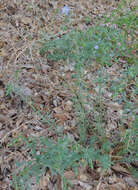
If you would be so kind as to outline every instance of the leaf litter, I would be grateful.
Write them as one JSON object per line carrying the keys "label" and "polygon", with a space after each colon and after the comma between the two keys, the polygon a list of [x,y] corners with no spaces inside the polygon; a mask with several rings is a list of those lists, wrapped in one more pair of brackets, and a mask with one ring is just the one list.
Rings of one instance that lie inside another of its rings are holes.
{"label": "leaf litter", "polygon": [[[0,89],[0,189],[16,189],[11,185],[12,177],[12,173],[16,172],[15,161],[20,161],[29,160],[22,145],[17,149],[9,144],[14,137],[18,137],[21,133],[25,137],[42,136],[43,134],[52,138],[57,138],[56,130],[51,132],[50,125],[45,118],[45,113],[49,113],[53,120],[59,127],[59,132],[61,128],[70,140],[79,138],[76,129],[77,124],[75,114],[73,110],[73,103],[72,98],[74,94],[69,88],[64,88],[63,83],[68,80],[71,85],[73,90],[77,90],[72,79],[72,74],[74,70],[72,65],[64,66],[62,61],[54,62],[40,57],[39,51],[40,45],[40,37],[51,36],[51,39],[56,36],[64,35],[64,31],[61,31],[61,27],[64,23],[65,16],[69,14],[72,25],[75,30],[77,28],[86,30],[90,26],[94,24],[103,17],[104,13],[109,14],[115,9],[117,2],[115,1],[75,1],[70,0],[68,1],[24,0],[13,1],[7,0],[2,0],[0,3]],[[117,164],[113,166],[102,176],[100,167],[91,169],[86,166],[80,166],[78,175],[72,170],[65,171],[64,176],[74,185],[69,189],[94,190],[103,190],[107,189],[116,190],[127,190],[138,189],[137,182],[135,178],[128,172],[129,166]],[[116,138],[116,134],[122,118],[122,104],[113,102],[111,98],[112,94],[109,90],[102,88],[103,98],[103,109],[106,110],[106,131],[108,138]],[[39,185],[32,181],[32,189],[37,189],[60,190],[62,187],[61,177],[57,175],[52,176],[49,170],[40,179]],[[99,90],[93,82],[95,79],[95,72],[100,67],[95,63],[91,69],[92,73],[88,72],[86,79],[87,85],[93,87],[91,94],[91,100],[96,103],[96,94]],[[120,65],[115,64],[108,68],[106,72],[112,80],[116,80],[120,77],[122,69]],[[128,124],[134,119],[130,116],[124,121]],[[116,147],[115,150],[111,150],[111,157],[116,152],[121,147]],[[93,123],[94,119],[94,115],[90,114],[89,118]],[[68,23],[66,33],[70,31],[70,23]],[[95,44],[95,49],[98,50],[99,46]],[[107,81],[109,89],[111,84]],[[14,83],[14,90],[12,93],[13,85]],[[85,109],[89,109],[87,104]],[[124,60],[120,61],[121,65]],[[118,160],[119,156],[114,159]]]}

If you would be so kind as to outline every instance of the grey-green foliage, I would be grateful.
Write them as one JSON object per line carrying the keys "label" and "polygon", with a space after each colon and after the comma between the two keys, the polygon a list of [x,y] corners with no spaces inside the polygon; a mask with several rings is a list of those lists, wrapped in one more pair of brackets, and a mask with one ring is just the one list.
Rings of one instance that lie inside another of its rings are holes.
{"label": "grey-green foliage", "polygon": [[[25,162],[19,163],[21,162],[17,162],[17,173],[13,175],[14,182],[14,186],[19,187],[17,188],[23,189],[27,188],[28,189],[33,187],[31,185],[32,181],[32,177],[35,177],[37,183],[38,182],[39,182],[40,177],[45,173],[47,169],[50,169],[50,171],[52,175],[57,174],[61,174],[59,175],[64,179],[63,174],[66,169],[72,168],[76,168],[81,165],[81,163],[85,161],[85,163],[89,165],[91,167],[93,167],[93,163],[94,161],[98,161],[102,168],[105,170],[109,168],[111,163],[109,157],[107,153],[109,153],[102,150],[96,150],[94,147],[95,144],[97,139],[93,137],[91,139],[89,146],[85,147],[84,147],[80,144],[76,142],[71,140],[66,136],[59,137],[56,142],[53,140],[48,139],[47,137],[31,138],[31,139],[20,136],[13,144],[15,143],[15,146],[20,146],[20,143],[24,143],[24,149],[29,151],[28,152],[27,154],[31,159]],[[106,144],[105,147],[107,147]]]}
{"label": "grey-green foliage", "polygon": [[[120,161],[121,162],[130,164],[130,163],[134,165],[134,164],[138,162],[138,116],[135,116],[134,120],[131,126],[127,129],[126,130],[122,135],[122,142],[121,140],[123,147],[118,153],[119,157],[121,154],[122,158]],[[133,176],[134,175],[137,179],[138,177],[138,171],[137,167],[133,166],[135,167],[130,167],[130,170]]]}
{"label": "grey-green foliage", "polygon": [[[75,109],[78,120],[78,133],[80,137],[80,141],[71,141],[66,135],[58,136],[56,140],[50,139],[44,137],[34,138],[32,139],[20,137],[14,142],[15,146],[20,146],[20,144],[24,143],[23,149],[28,150],[25,155],[29,156],[30,160],[21,163],[17,163],[17,173],[13,176],[15,189],[31,189],[31,177],[35,176],[37,182],[48,168],[52,174],[59,174],[63,177],[64,170],[71,168],[76,168],[85,162],[87,164],[91,167],[93,167],[93,162],[97,162],[105,170],[111,166],[111,163],[109,154],[111,146],[113,146],[106,137],[105,132],[102,126],[102,111],[102,100],[101,102],[102,95],[99,89],[98,100],[99,107],[97,108],[92,107],[94,115],[93,127],[86,117],[87,111],[83,108],[86,102],[82,102],[84,98],[83,93],[87,91],[83,82],[82,68],[86,67],[94,61],[103,65],[110,65],[113,61],[117,61],[120,56],[130,63],[134,63],[133,54],[131,54],[131,47],[127,45],[127,39],[128,35],[127,32],[134,37],[134,29],[136,25],[136,19],[134,14],[129,11],[129,15],[125,13],[121,18],[121,12],[118,12],[119,17],[106,19],[110,22],[112,19],[112,25],[101,25],[92,27],[85,31],[74,31],[59,37],[44,41],[40,50],[40,54],[47,57],[47,59],[53,61],[62,60],[71,62],[75,62],[75,73],[76,71],[75,79],[76,85],[79,89],[74,96]],[[132,126],[122,134],[122,141],[119,142],[123,143],[123,148],[120,154],[123,158],[129,158],[124,161],[133,161],[133,158],[137,158],[137,141],[136,137],[137,131],[137,120],[135,120]],[[125,111],[130,106],[133,114],[133,105],[130,100],[130,105],[125,95],[126,84],[119,82],[117,83],[113,83],[110,90],[118,96],[118,94],[124,96],[123,100],[126,104]],[[126,72],[128,76],[124,80],[128,82],[136,78],[135,68],[132,65]],[[96,82],[100,89],[101,89],[105,82],[99,77]],[[87,129],[90,128],[93,133],[87,145]],[[9,89],[8,94],[11,89],[9,85]],[[132,42],[133,47],[136,45]]]}
{"label": "grey-green foliage", "polygon": [[126,56],[129,50],[126,45],[126,40],[121,29],[117,29],[113,27],[109,27],[105,25],[104,26],[100,25],[100,26],[91,27],[91,28],[85,31],[74,31],[68,34],[66,34],[58,38],[55,38],[43,43],[41,49],[40,48],[40,53],[42,56],[46,55],[49,60],[54,60],[52,61],[60,60],[64,60],[68,59],[71,61],[73,61],[85,64],[85,66],[92,63],[92,61],[96,60],[99,64],[106,65],[104,64],[110,65],[114,57],[114,60],[120,56]]}

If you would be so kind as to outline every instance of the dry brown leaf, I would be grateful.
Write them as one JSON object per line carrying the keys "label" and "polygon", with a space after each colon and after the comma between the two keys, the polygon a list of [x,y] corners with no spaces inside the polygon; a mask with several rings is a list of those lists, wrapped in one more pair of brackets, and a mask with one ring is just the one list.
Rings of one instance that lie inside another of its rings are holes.
{"label": "dry brown leaf", "polygon": [[71,171],[65,171],[64,173],[64,177],[69,180],[74,180],[76,176],[73,171],[69,170]]}
{"label": "dry brown leaf", "polygon": [[4,137],[5,133],[5,132],[6,131],[1,129],[2,125],[0,122],[0,140]]}
{"label": "dry brown leaf", "polygon": [[65,111],[70,112],[72,110],[73,102],[69,100],[66,102],[65,101],[64,107]]}
{"label": "dry brown leaf", "polygon": [[115,164],[117,165],[112,166],[112,168],[115,172],[120,173],[125,175],[129,175],[130,174],[128,170],[120,165],[119,164]]}
{"label": "dry brown leaf", "polygon": [[88,176],[84,174],[81,174],[79,177],[81,181],[85,182],[88,181]]}
{"label": "dry brown leaf", "polygon": [[56,107],[52,110],[57,114],[62,114],[63,113],[63,109],[59,106],[60,107]]}
{"label": "dry brown leaf", "polygon": [[101,183],[99,189],[97,190],[128,190],[127,186],[122,182],[120,182],[110,185],[107,183],[103,183],[105,182]]}
{"label": "dry brown leaf", "polygon": [[16,123],[16,128],[17,128],[21,125],[24,120],[24,117],[21,117],[20,119],[19,117]]}
{"label": "dry brown leaf", "polygon": [[128,185],[132,187],[136,187],[137,186],[136,181],[137,180],[134,180],[130,175],[129,177],[125,177],[123,178]]}
{"label": "dry brown leaf", "polygon": [[122,110],[122,105],[119,104],[114,102],[111,102],[106,105],[108,106],[115,110]]}
{"label": "dry brown leaf", "polygon": [[48,189],[48,184],[50,176],[45,176],[41,177],[39,184],[39,188],[42,189]]}
{"label": "dry brown leaf", "polygon": [[17,110],[13,109],[10,109],[8,112],[8,116],[11,117],[17,114]]}
{"label": "dry brown leaf", "polygon": [[54,116],[57,121],[58,124],[62,124],[69,119],[70,119],[70,117],[68,113],[55,113]]}
{"label": "dry brown leaf", "polygon": [[112,175],[114,176],[110,176],[108,179],[108,183],[110,184],[113,184],[118,182],[118,177],[117,179],[116,175]]}
{"label": "dry brown leaf", "polygon": [[21,20],[22,23],[26,25],[31,24],[32,23],[32,19],[29,17],[22,17]]}
{"label": "dry brown leaf", "polygon": [[109,185],[109,190],[127,190],[128,189],[127,186],[123,183],[120,182],[112,185]]}
{"label": "dry brown leaf", "polygon": [[5,116],[6,115],[1,114],[0,115],[0,122],[3,123],[7,122],[7,121],[10,119]]}
{"label": "dry brown leaf", "polygon": [[2,89],[0,89],[0,98],[3,98],[4,96],[4,90]]}
{"label": "dry brown leaf", "polygon": [[129,190],[138,190],[138,187],[130,187]]}
{"label": "dry brown leaf", "polygon": [[83,188],[86,190],[91,190],[92,186],[90,184],[82,182],[83,181],[78,181],[78,184]]}
{"label": "dry brown leaf", "polygon": [[23,86],[20,88],[20,92],[21,92],[23,96],[31,96],[32,94],[32,90],[30,88]]}
{"label": "dry brown leaf", "polygon": [[22,70],[23,69],[28,69],[26,70],[32,69],[35,67],[31,64],[25,64],[21,65]]}
{"label": "dry brown leaf", "polygon": [[42,104],[44,102],[40,95],[39,94],[35,94],[33,97],[33,101],[36,103]]}
{"label": "dry brown leaf", "polygon": [[[5,57],[6,58],[7,57],[8,57],[8,53],[4,48],[0,50],[0,56],[4,58]],[[8,58],[7,58],[7,59],[8,59]]]}
{"label": "dry brown leaf", "polygon": [[0,49],[4,47],[5,42],[1,40],[0,41]]}

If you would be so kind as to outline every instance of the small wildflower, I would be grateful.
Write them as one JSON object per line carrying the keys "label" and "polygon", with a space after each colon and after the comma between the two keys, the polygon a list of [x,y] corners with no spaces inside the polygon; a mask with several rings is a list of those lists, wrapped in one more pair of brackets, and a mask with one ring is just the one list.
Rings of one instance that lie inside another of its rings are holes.
{"label": "small wildflower", "polygon": [[98,48],[99,50],[99,46],[97,44],[94,48],[97,50]]}
{"label": "small wildflower", "polygon": [[70,10],[68,6],[65,5],[62,9],[61,12],[62,14],[67,15],[68,15]]}

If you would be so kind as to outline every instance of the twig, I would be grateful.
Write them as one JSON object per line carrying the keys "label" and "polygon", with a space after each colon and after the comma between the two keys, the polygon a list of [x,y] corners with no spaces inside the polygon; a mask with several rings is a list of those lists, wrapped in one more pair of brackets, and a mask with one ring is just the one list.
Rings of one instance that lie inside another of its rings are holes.
{"label": "twig", "polygon": [[18,130],[22,127],[22,125],[8,132],[0,141],[0,143],[3,143],[8,136],[14,132]]}
{"label": "twig", "polygon": [[100,190],[101,185],[103,176],[105,172],[106,171],[103,171],[99,180],[96,190]]}

